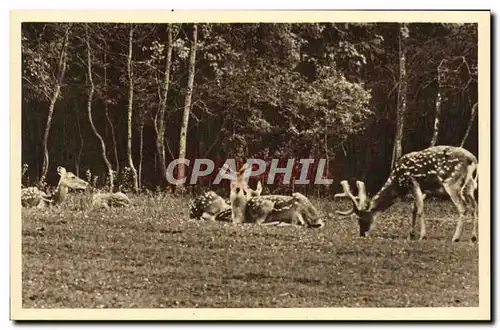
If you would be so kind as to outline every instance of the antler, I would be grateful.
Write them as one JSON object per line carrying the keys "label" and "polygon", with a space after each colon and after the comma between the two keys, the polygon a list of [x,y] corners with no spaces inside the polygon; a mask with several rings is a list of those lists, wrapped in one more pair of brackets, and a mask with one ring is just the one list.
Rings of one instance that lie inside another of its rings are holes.
{"label": "antler", "polygon": [[367,198],[366,190],[364,182],[360,181],[357,181],[356,183],[358,190],[358,199],[359,197],[358,208],[360,209],[364,209]]}
{"label": "antler", "polygon": [[355,212],[361,210],[364,206],[366,202],[367,198],[365,186],[361,180],[356,182],[358,189],[358,196],[354,196],[351,191],[347,179],[340,182],[344,192],[340,193],[334,195],[334,198],[338,198],[345,197],[349,198],[353,205],[353,208],[347,211],[340,211],[336,210],[336,213],[345,216],[350,215]]}

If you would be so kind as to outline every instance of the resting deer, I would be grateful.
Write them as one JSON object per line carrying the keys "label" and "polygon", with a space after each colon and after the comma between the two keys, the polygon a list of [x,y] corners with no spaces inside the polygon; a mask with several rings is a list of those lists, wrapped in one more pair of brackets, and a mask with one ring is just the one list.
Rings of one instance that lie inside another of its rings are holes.
{"label": "resting deer", "polygon": [[[230,201],[231,205],[231,221],[234,223],[254,223],[267,226],[271,225],[286,226],[291,226],[304,225],[314,228],[320,228],[324,226],[322,218],[317,210],[305,196],[299,193],[293,193],[292,196],[274,195],[264,195],[253,197],[249,194],[248,185],[244,178],[248,170],[245,163],[233,176],[234,182],[231,183]],[[226,211],[226,214],[230,212]]]}
{"label": "resting deer", "polygon": [[[69,189],[82,190],[87,190],[89,187],[89,183],[75,175],[74,173],[66,171],[64,167],[60,166],[56,168],[60,178],[53,194],[47,194],[36,187],[23,188],[21,192],[21,198],[22,206],[27,207],[31,207],[44,208],[49,205],[54,205],[61,204],[66,199]],[[116,192],[114,193],[96,193],[92,194],[92,205],[97,208],[102,207],[107,208],[119,206],[126,206],[130,205],[130,201],[128,197],[121,192]]]}
{"label": "resting deer", "polygon": [[57,171],[60,177],[58,184],[55,191],[52,195],[47,194],[36,187],[23,188],[21,191],[21,198],[22,206],[27,207],[32,207],[43,208],[48,205],[53,204],[60,204],[65,200],[69,189],[79,189],[84,190],[88,188],[88,183],[71,172],[67,172],[64,167],[57,167]]}
{"label": "resting deer", "polygon": [[97,208],[101,208],[108,209],[114,207],[126,207],[130,206],[131,202],[127,195],[122,192],[107,193],[103,192],[99,192],[92,195],[92,203],[93,207]]}
{"label": "resting deer", "polygon": [[367,197],[364,183],[357,180],[358,194],[357,198],[352,194],[346,180],[341,182],[344,192],[340,194],[336,194],[334,198],[347,197],[352,202],[353,208],[346,212],[337,211],[338,214],[347,215],[356,214],[358,218],[360,236],[365,236],[374,221],[379,214],[394,204],[396,198],[410,191],[414,201],[409,239],[415,239],[415,222],[420,221],[420,239],[426,239],[426,229],[423,211],[425,193],[442,189],[449,195],[459,214],[456,229],[452,239],[453,242],[458,242],[461,238],[463,223],[466,214],[469,210],[473,218],[473,227],[471,241],[476,241],[478,236],[477,231],[478,223],[477,204],[474,193],[477,188],[478,162],[476,157],[471,153],[463,148],[450,146],[435,146],[419,151],[411,152],[401,157],[397,162],[384,185],[369,202]]}
{"label": "resting deer", "polygon": [[[229,210],[231,210],[231,205],[229,200],[226,200],[213,191],[209,191],[191,200],[189,204],[189,217],[193,219],[213,220],[224,221],[231,221],[231,212],[224,212]],[[255,190],[248,187],[249,194],[253,197],[260,196],[262,189],[261,181],[259,181]]]}

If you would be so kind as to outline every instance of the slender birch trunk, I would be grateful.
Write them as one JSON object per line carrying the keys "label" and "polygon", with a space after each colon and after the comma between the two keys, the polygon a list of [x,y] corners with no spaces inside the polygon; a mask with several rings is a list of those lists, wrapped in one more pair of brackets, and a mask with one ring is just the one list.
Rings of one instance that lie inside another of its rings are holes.
{"label": "slender birch trunk", "polygon": [[50,132],[52,122],[52,118],[56,102],[59,96],[62,83],[65,74],[67,63],[67,49],[71,25],[69,23],[65,29],[62,45],[59,55],[56,83],[51,97],[49,106],[47,119],[42,142],[43,152],[43,159],[41,175],[40,179],[40,183],[44,183],[48,171],[49,163],[48,139]]}
{"label": "slender birch trunk", "polygon": [[119,174],[120,168],[119,160],[118,156],[116,139],[115,128],[113,123],[110,118],[109,113],[107,95],[107,64],[108,66],[107,59],[107,43],[108,42],[104,41],[104,61],[103,59],[104,65],[104,75],[103,79],[104,87],[104,106],[105,114],[107,122],[110,127],[111,131],[112,142],[114,155],[115,167],[115,172]]}
{"label": "slender birch trunk", "polygon": [[442,60],[438,66],[437,69],[437,83],[438,83],[436,99],[435,104],[435,117],[434,121],[433,134],[431,139],[430,146],[435,146],[437,143],[438,138],[439,134],[440,123],[441,109],[441,102],[442,98],[441,93],[441,68],[444,62],[444,60]]}
{"label": "slender birch trunk", "polygon": [[[197,39],[197,25],[193,23],[193,32],[192,41],[190,49],[189,65],[188,72],[188,80],[186,93],[185,98],[183,116],[180,133],[179,146],[179,160],[184,160],[186,155],[186,151],[187,131],[189,120],[193,90],[195,70],[196,57]],[[185,166],[181,164],[178,167],[178,178],[180,179],[184,177],[185,173]],[[181,186],[180,189],[182,191],[184,187]]]}
{"label": "slender birch trunk", "polygon": [[170,79],[171,61],[173,45],[172,38],[172,28],[171,24],[167,24],[167,45],[163,85],[163,92],[160,96],[160,107],[154,119],[154,122],[156,134],[156,144],[158,161],[161,175],[162,185],[167,182],[167,169],[165,155],[165,146],[164,142],[165,134],[165,116],[167,100],[167,96],[169,89]]}
{"label": "slender birch trunk", "polygon": [[101,153],[102,157],[107,169],[109,178],[109,188],[111,192],[113,192],[114,186],[114,175],[112,166],[107,156],[105,143],[102,137],[97,130],[93,120],[92,113],[92,104],[93,96],[95,89],[92,73],[92,56],[91,51],[90,40],[88,32],[88,26],[89,25],[85,24],[85,31],[87,51],[87,71],[90,87],[88,98],[87,109],[88,118],[93,132],[98,139],[100,143],[101,149]]}
{"label": "slender birch trunk", "polygon": [[393,156],[391,167],[394,167],[395,163],[402,155],[402,144],[404,129],[404,118],[406,111],[407,78],[406,71],[406,41],[409,35],[409,32],[407,23],[400,23],[399,36],[400,34],[399,46],[400,68],[399,90],[398,97],[398,106],[396,120],[396,130],[394,139]]}
{"label": "slender birch trunk", "polygon": [[128,165],[132,172],[134,188],[134,192],[138,192],[138,186],[137,171],[135,167],[133,162],[132,151],[132,132],[133,104],[134,82],[133,77],[132,58],[133,38],[134,28],[131,24],[129,34],[129,47],[127,61],[127,69],[129,82],[128,105],[127,128],[127,153]]}
{"label": "slender birch trunk", "polygon": [[138,188],[141,189],[142,187],[142,174],[143,154],[143,141],[144,121],[144,117],[142,114],[140,119],[139,136],[140,141],[139,148],[139,156],[138,175]]}
{"label": "slender birch trunk", "polygon": [[468,126],[461,143],[459,147],[463,147],[467,139],[473,124],[476,116],[478,103],[477,101],[472,108],[471,115]]}

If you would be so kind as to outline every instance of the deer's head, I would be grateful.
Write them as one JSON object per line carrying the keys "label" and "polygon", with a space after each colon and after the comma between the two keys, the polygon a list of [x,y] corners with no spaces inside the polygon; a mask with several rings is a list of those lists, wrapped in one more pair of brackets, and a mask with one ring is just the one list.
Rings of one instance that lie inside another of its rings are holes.
{"label": "deer's head", "polygon": [[[260,196],[262,190],[262,186],[260,182],[258,182],[256,190],[251,189],[248,184],[246,179],[250,176],[251,168],[249,168],[247,162],[241,166],[241,167],[236,173],[232,172],[230,168],[231,174],[232,182],[230,186],[230,202],[232,207],[233,221],[238,222],[243,222],[244,218],[245,210],[248,200],[252,197]],[[225,168],[228,169],[227,165]]]}
{"label": "deer's head", "polygon": [[354,196],[351,191],[348,182],[345,180],[340,183],[343,189],[343,193],[336,194],[333,198],[347,198],[351,201],[352,205],[351,209],[347,211],[336,211],[336,213],[345,216],[355,215],[357,218],[359,226],[359,230],[360,236],[366,236],[366,234],[370,229],[374,219],[374,214],[369,208],[370,203],[368,197],[366,193],[365,184],[361,181],[357,181],[356,183],[358,190],[358,196]]}
{"label": "deer's head", "polygon": [[261,195],[263,189],[260,181],[258,182],[255,190],[250,187],[247,182],[247,178],[250,176],[251,168],[249,168],[247,162],[241,166],[241,167],[236,173],[230,168],[226,165],[224,167],[225,170],[229,169],[232,182],[230,186],[230,190],[231,200],[234,198],[243,198],[248,199],[252,197],[256,197]]}
{"label": "deer's head", "polygon": [[89,184],[89,183],[75,175],[74,173],[66,171],[65,167],[60,166],[58,168],[57,166],[57,171],[60,177],[59,184],[58,182],[58,187],[74,189],[77,189],[86,190]]}
{"label": "deer's head", "polygon": [[321,228],[325,226],[324,218],[317,209],[306,196],[296,192],[292,194],[293,197],[299,207],[298,210],[302,215],[308,226],[312,228]]}

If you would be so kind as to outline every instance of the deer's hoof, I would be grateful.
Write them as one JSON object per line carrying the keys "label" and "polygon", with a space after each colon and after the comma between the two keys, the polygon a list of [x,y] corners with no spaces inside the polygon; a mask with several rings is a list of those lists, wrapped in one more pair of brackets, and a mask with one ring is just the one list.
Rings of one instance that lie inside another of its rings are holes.
{"label": "deer's hoof", "polygon": [[415,240],[416,236],[415,238],[415,233],[411,232],[410,232],[408,236],[408,240]]}
{"label": "deer's hoof", "polygon": [[455,243],[459,242],[460,240],[460,238],[453,238],[452,242]]}

